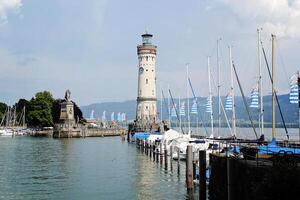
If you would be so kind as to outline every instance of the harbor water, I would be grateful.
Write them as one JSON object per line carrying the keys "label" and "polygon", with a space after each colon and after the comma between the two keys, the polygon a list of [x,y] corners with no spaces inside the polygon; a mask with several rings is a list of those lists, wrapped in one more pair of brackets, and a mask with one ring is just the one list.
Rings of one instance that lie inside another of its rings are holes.
{"label": "harbor water", "polygon": [[[185,163],[174,161],[171,163],[168,159],[168,166],[156,160],[137,149],[135,145],[122,141],[120,137],[113,137],[66,139],[40,138],[18,136],[13,138],[9,137],[0,137],[0,199],[4,199],[8,200],[13,199],[198,199],[197,187],[192,193],[187,194],[185,183]],[[238,134],[242,135],[242,138],[252,138],[253,134],[252,130],[248,128],[238,129]],[[293,139],[297,139],[298,133],[297,129],[289,129]],[[284,133],[282,129],[278,129],[279,137],[284,139]],[[228,130],[222,128],[222,133],[226,134]]]}
{"label": "harbor water", "polygon": [[180,163],[182,169],[177,174],[177,162],[172,163],[176,172],[172,173],[170,167],[166,171],[164,166],[142,153],[133,145],[121,141],[120,137],[95,138],[75,139],[63,139],[20,137],[11,138],[9,137],[0,137],[0,199],[112,199],[186,199],[187,195],[185,186],[184,163]]}

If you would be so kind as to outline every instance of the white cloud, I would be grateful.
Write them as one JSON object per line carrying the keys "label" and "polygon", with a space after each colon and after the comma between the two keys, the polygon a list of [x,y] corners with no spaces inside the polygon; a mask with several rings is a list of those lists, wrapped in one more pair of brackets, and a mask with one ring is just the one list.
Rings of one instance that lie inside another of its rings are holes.
{"label": "white cloud", "polygon": [[8,12],[12,11],[16,11],[16,10],[18,11],[22,5],[22,4],[21,0],[0,0],[0,23],[5,23],[7,19],[7,16]]}
{"label": "white cloud", "polygon": [[237,16],[245,23],[250,23],[259,26],[263,27],[265,31],[274,33],[281,37],[300,38],[300,28],[299,24],[300,20],[300,0],[216,0],[230,7]]}

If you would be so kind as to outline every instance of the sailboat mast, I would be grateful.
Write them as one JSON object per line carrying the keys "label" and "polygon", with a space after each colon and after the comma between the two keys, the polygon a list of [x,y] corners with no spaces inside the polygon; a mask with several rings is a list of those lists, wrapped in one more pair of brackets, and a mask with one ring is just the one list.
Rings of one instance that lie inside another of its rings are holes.
{"label": "sailboat mast", "polygon": [[26,114],[25,116],[26,112],[26,107],[24,105],[23,110],[23,128],[25,128],[25,118]]}
{"label": "sailboat mast", "polygon": [[213,110],[212,95],[211,80],[211,76],[210,61],[210,57],[208,56],[207,60],[208,74],[209,94],[209,99],[210,109],[211,107],[210,111],[210,115],[211,131],[211,135],[213,138],[214,133],[214,129],[213,114]]}
{"label": "sailboat mast", "polygon": [[221,118],[221,103],[220,88],[220,68],[219,53],[219,43],[221,39],[218,39],[217,42],[217,58],[218,74],[218,136],[220,136]]}
{"label": "sailboat mast", "polygon": [[161,89],[160,102],[160,117],[162,123],[163,120],[163,96],[162,91]]}
{"label": "sailboat mast", "polygon": [[235,107],[235,101],[234,88],[233,75],[234,77],[233,72],[234,74],[233,70],[232,59],[232,55],[231,46],[229,46],[229,58],[231,74],[231,88],[232,104],[232,122],[233,136],[236,137],[236,124]]}
{"label": "sailboat mast", "polygon": [[[169,126],[171,129],[171,121],[170,108],[170,99],[168,94],[168,116]],[[170,90],[170,86],[168,84],[168,92]]]}
{"label": "sailboat mast", "polygon": [[264,116],[263,101],[262,84],[262,78],[261,61],[261,46],[260,39],[261,41],[260,34],[260,29],[257,29],[258,37],[258,56],[259,74],[259,89],[260,102],[259,106],[260,110],[259,119],[259,131],[260,135],[264,135]]}
{"label": "sailboat mast", "polygon": [[272,81],[273,79],[272,84],[272,139],[276,138],[275,137],[275,119],[276,121],[275,114],[275,40],[276,36],[273,34],[271,35],[272,39]]}
{"label": "sailboat mast", "polygon": [[190,110],[189,99],[189,67],[187,63],[186,66],[186,90],[187,94],[186,92],[187,96],[187,117],[188,129],[188,133],[189,135],[191,131],[190,122],[190,112],[189,108]]}
{"label": "sailboat mast", "polygon": [[[179,114],[179,126],[182,130],[182,125],[181,114]],[[181,99],[179,95],[179,104],[178,108],[181,109]]]}

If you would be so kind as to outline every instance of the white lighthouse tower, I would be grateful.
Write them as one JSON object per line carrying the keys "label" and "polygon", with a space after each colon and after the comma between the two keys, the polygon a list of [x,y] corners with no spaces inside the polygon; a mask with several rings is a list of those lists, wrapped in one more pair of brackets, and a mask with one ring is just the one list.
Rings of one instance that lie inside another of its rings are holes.
{"label": "white lighthouse tower", "polygon": [[145,131],[151,129],[152,125],[155,124],[157,117],[157,112],[156,101],[157,103],[156,94],[156,73],[155,68],[157,47],[151,43],[152,35],[147,33],[142,35],[142,44],[137,46],[137,53],[139,61],[138,70],[138,88],[136,116],[136,128],[140,129]]}

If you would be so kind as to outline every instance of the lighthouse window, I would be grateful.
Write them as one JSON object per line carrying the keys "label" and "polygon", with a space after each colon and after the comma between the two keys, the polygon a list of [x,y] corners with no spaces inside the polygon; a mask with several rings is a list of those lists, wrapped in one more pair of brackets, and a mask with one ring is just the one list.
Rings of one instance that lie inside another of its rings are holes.
{"label": "lighthouse window", "polygon": [[148,69],[145,70],[148,71]]}
{"label": "lighthouse window", "polygon": [[146,79],[146,84],[148,84],[148,79]]}
{"label": "lighthouse window", "polygon": [[154,57],[152,57],[152,61],[154,61]]}
{"label": "lighthouse window", "polygon": [[148,61],[148,56],[146,56],[146,61]]}

